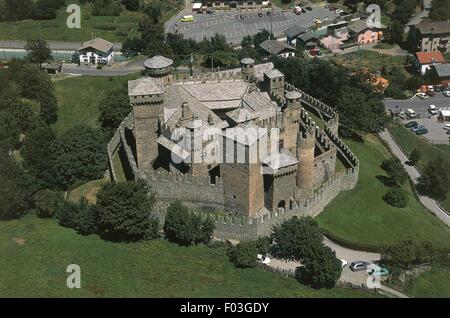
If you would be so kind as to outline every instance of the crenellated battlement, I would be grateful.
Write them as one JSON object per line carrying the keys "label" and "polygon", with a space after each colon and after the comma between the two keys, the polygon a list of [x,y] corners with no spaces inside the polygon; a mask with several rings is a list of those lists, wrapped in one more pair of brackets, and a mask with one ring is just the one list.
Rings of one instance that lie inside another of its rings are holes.
{"label": "crenellated battlement", "polygon": [[235,70],[225,71],[210,73],[203,73],[191,75],[186,73],[179,73],[173,75],[173,83],[171,83],[175,85],[180,84],[191,84],[211,82],[222,82],[231,81],[242,80],[242,75],[240,69],[239,71]]}

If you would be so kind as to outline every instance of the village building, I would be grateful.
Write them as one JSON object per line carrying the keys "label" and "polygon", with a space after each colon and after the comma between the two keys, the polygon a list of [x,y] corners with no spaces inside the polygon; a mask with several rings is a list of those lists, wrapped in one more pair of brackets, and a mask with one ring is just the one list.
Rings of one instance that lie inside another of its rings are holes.
{"label": "village building", "polygon": [[450,52],[450,21],[442,21],[438,22],[422,22],[414,26],[410,26],[410,36],[413,42],[416,43],[416,47],[417,51],[424,52],[434,52],[432,51]]}
{"label": "village building", "polygon": [[270,56],[276,56],[284,58],[293,57],[295,57],[297,50],[297,49],[286,43],[280,41],[267,39],[269,40],[267,40],[259,44],[259,48],[263,51],[265,55]]}
{"label": "village building", "polygon": [[384,26],[380,25],[380,27],[370,26],[367,21],[359,20],[348,26],[349,37],[352,42],[359,44],[367,44],[378,43],[383,37],[383,30]]}
{"label": "village building", "polygon": [[79,55],[79,61],[80,65],[111,65],[114,61],[114,45],[110,42],[100,38],[95,38],[95,39],[85,42],[82,45],[77,51]]}
{"label": "village building", "polygon": [[439,79],[441,85],[442,85],[447,88],[450,88],[450,64],[438,64],[433,67],[433,71],[435,72],[435,77]]}
{"label": "village building", "polygon": [[434,52],[417,52],[414,57],[414,63],[417,69],[420,73],[422,75],[423,75],[434,66],[445,63],[445,59],[441,52],[437,51],[432,51]]}

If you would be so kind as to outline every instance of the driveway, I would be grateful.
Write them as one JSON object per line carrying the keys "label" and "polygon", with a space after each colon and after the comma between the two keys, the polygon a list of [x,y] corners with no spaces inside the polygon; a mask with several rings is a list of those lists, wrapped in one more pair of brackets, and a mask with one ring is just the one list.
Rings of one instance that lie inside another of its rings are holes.
{"label": "driveway", "polygon": [[[401,162],[407,172],[414,182],[417,185],[417,180],[421,175],[419,171],[415,167],[405,164],[409,161],[407,157],[396,143],[392,137],[388,130],[385,130],[379,134],[381,139],[383,139],[389,146],[392,152]],[[419,199],[423,206],[424,206],[435,215],[443,222],[448,226],[450,226],[450,215],[439,206],[436,201],[428,197],[424,196],[419,196]]]}

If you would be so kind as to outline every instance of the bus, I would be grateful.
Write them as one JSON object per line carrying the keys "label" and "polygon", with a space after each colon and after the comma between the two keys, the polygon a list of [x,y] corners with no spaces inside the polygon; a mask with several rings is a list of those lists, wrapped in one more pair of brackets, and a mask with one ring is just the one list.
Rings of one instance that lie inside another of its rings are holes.
{"label": "bus", "polygon": [[181,22],[194,22],[194,18],[193,15],[185,15],[187,16],[183,16],[183,19],[182,17]]}

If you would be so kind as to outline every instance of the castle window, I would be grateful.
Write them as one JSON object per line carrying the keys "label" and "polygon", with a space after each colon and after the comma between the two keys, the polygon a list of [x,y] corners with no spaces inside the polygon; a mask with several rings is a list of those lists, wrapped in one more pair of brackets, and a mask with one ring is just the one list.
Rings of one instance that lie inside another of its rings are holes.
{"label": "castle window", "polygon": [[282,151],[284,148],[284,141],[282,138],[279,142],[279,151]]}

